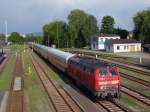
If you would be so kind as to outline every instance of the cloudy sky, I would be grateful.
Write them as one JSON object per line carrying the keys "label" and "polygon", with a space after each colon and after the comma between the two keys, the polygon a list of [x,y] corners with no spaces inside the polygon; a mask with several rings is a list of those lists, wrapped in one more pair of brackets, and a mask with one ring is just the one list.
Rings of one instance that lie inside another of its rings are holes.
{"label": "cloudy sky", "polygon": [[102,17],[106,15],[110,15],[114,17],[115,18],[116,26],[117,27],[126,28],[124,29],[132,30],[133,28],[133,24],[132,17],[139,11],[146,9],[150,6],[150,0],[0,0],[0,33],[5,31],[4,25],[4,21],[7,20],[8,24],[8,32],[12,32],[16,31],[22,33],[27,33],[38,32],[42,31],[42,27],[44,24],[57,19],[57,20],[61,19],[67,21],[67,16],[71,10],[76,9],[81,9],[88,13],[92,14],[96,17],[98,21],[98,25],[100,25]]}

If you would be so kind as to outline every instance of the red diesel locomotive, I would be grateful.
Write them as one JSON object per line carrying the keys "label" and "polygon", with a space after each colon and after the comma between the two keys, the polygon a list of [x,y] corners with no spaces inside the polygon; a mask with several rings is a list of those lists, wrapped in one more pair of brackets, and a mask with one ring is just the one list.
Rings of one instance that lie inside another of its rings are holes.
{"label": "red diesel locomotive", "polygon": [[85,87],[92,92],[94,96],[103,98],[108,97],[115,97],[115,98],[119,97],[120,85],[120,75],[117,68],[112,66],[112,65],[106,62],[91,58],[86,57],[74,56],[68,60],[68,64],[67,73],[77,81],[77,83],[79,83]]}
{"label": "red diesel locomotive", "polygon": [[30,43],[30,46],[38,53],[42,56],[59,69],[64,72],[65,72],[71,77],[75,80],[78,85],[81,85],[89,90],[95,97],[102,98],[110,97],[114,98],[118,98],[120,95],[120,75],[118,69],[110,64],[110,63],[98,60],[98,59],[89,58],[84,56],[79,56],[66,52],[65,52],[52,48],[37,44]]}

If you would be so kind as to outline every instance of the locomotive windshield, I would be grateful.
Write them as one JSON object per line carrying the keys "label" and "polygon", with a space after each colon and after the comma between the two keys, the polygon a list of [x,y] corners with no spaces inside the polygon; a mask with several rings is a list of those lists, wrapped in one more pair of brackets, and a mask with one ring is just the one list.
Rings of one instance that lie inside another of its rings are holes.
{"label": "locomotive windshield", "polygon": [[108,75],[112,76],[117,75],[117,73],[115,69],[114,68],[110,68],[107,70],[104,68],[100,68],[99,75],[102,76]]}
{"label": "locomotive windshield", "polygon": [[114,70],[116,69],[109,69],[109,75],[113,75],[111,76],[116,75],[117,75],[116,71]]}
{"label": "locomotive windshield", "polygon": [[100,68],[100,73],[99,71],[100,76],[105,76],[106,74],[106,72],[104,68]]}

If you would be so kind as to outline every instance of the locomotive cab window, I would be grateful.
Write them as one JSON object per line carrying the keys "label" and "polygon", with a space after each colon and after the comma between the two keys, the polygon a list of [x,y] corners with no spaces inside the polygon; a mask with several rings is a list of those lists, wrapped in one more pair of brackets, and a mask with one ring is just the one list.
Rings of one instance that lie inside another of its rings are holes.
{"label": "locomotive cab window", "polygon": [[112,76],[117,75],[117,74],[115,70],[116,69],[110,69],[109,72],[110,76],[111,74]]}
{"label": "locomotive cab window", "polygon": [[105,76],[106,74],[105,69],[104,68],[100,68],[99,76],[100,75],[101,76]]}

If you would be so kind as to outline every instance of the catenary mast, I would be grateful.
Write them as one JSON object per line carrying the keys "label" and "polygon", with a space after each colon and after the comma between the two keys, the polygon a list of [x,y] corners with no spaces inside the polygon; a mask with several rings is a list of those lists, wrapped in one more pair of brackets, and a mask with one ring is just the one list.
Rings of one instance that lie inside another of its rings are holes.
{"label": "catenary mast", "polygon": [[5,40],[6,44],[8,42],[7,35],[8,37],[7,32],[7,21],[5,19]]}

